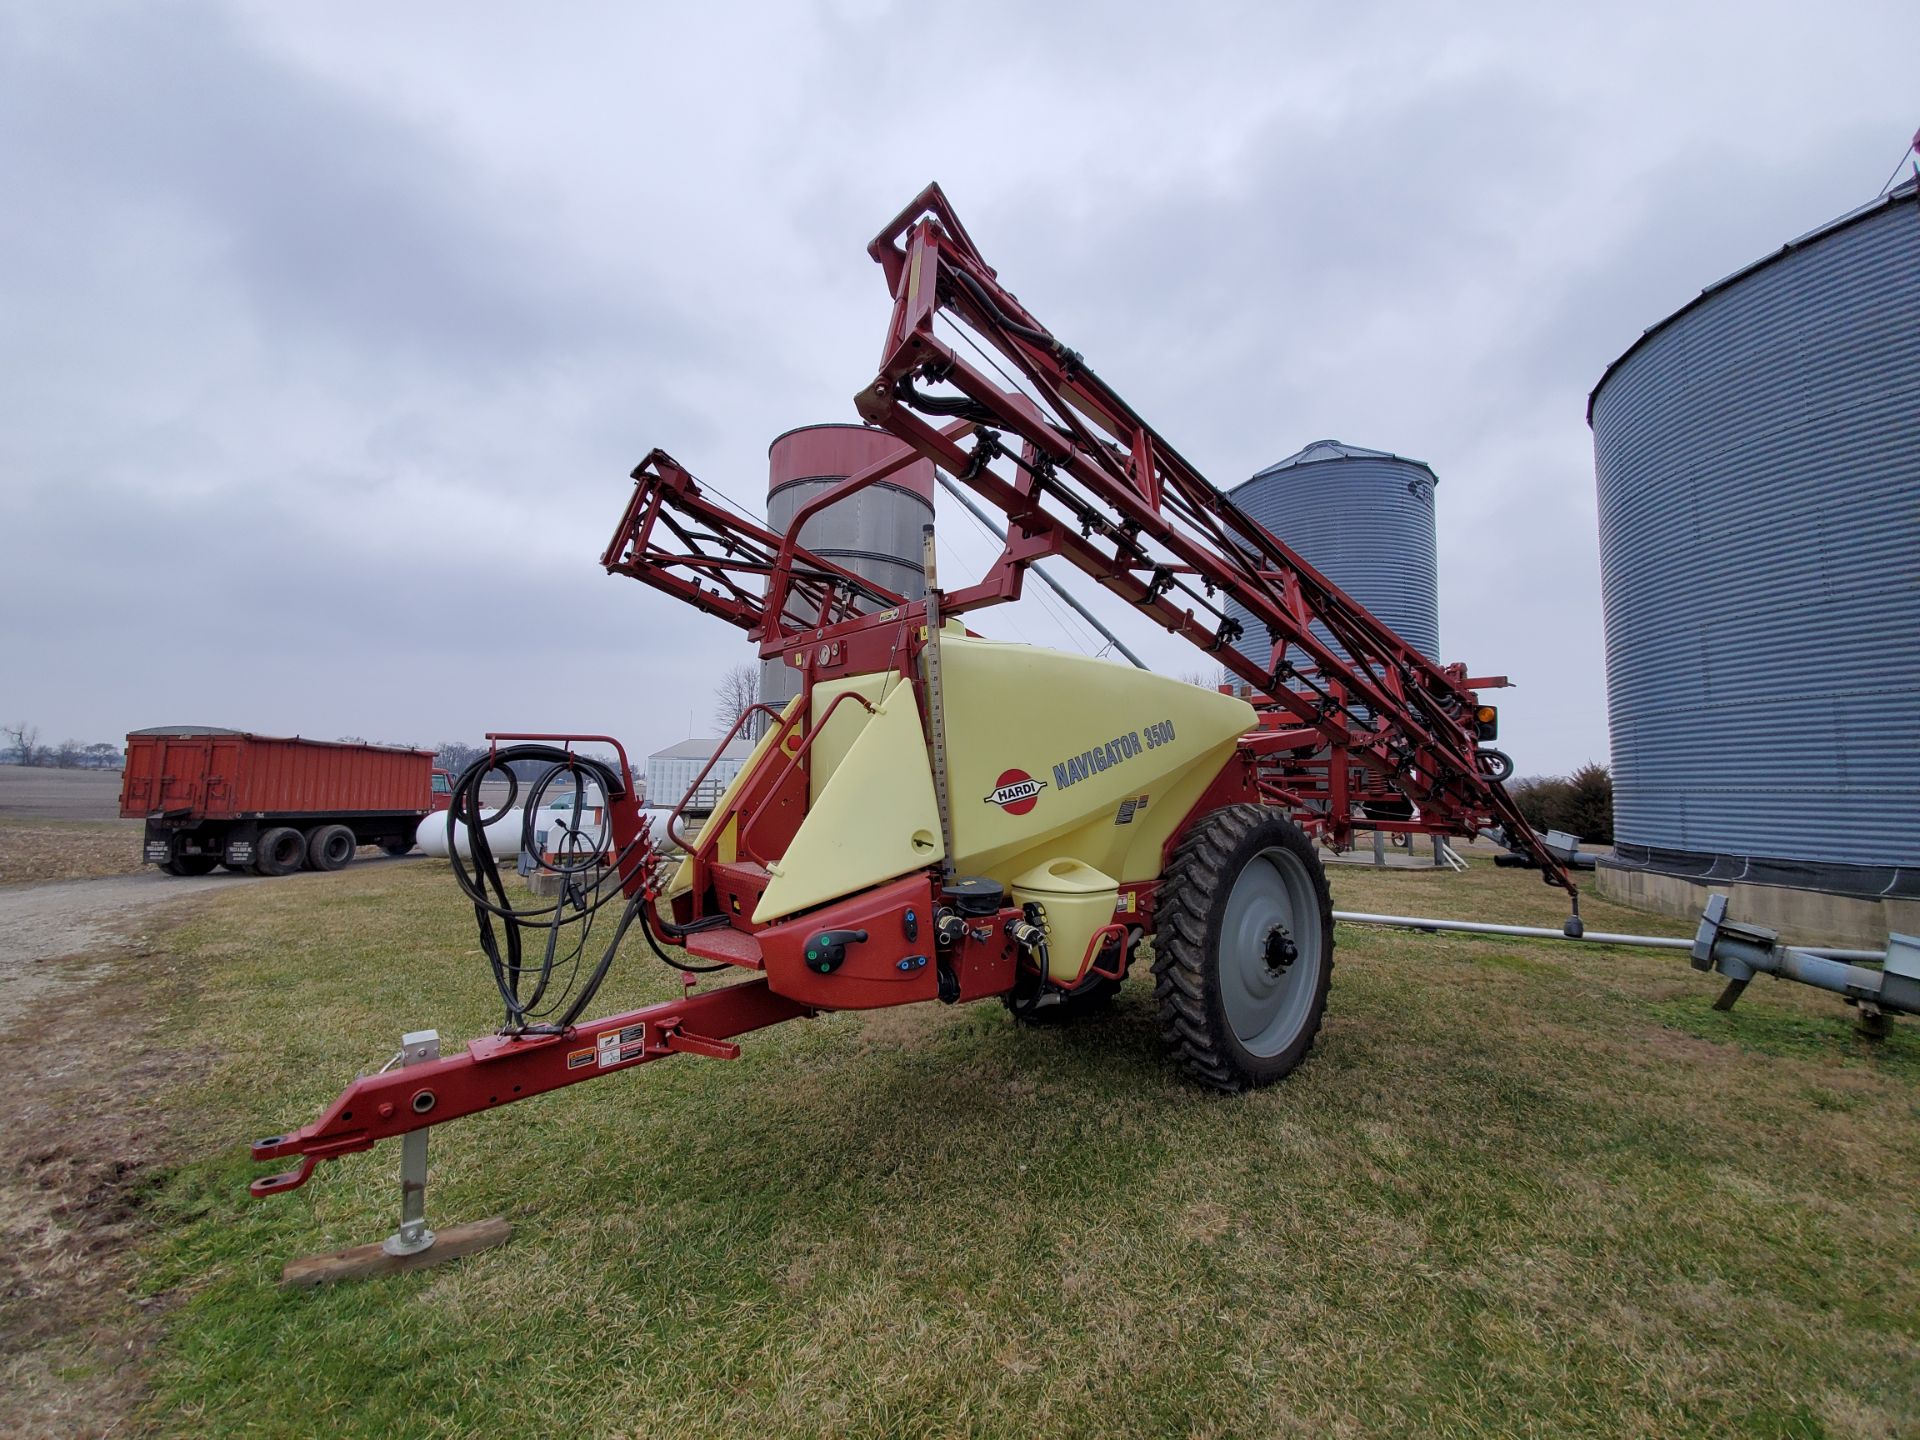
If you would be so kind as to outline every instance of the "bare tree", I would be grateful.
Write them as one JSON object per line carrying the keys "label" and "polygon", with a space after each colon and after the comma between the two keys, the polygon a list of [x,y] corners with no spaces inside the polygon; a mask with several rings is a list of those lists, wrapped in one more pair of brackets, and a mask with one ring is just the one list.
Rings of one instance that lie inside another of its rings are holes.
{"label": "bare tree", "polygon": [[1235,677],[1223,666],[1215,668],[1211,674],[1204,671],[1188,671],[1181,674],[1178,678],[1187,683],[1206,689],[1216,689],[1220,686],[1235,683]]}
{"label": "bare tree", "polygon": [[77,768],[80,762],[82,750],[80,743],[72,739],[66,739],[53,752],[55,766],[62,769]]}
{"label": "bare tree", "polygon": [[23,720],[14,725],[0,728],[0,735],[6,738],[14,763],[22,765],[34,764],[34,757],[38,742],[38,729]]}
{"label": "bare tree", "polygon": [[474,763],[486,757],[489,752],[485,748],[461,742],[442,742],[436,748],[435,765],[457,777]]}
{"label": "bare tree", "polygon": [[727,734],[757,700],[758,674],[756,667],[743,663],[730,668],[722,677],[715,689],[715,704],[714,719],[721,735]]}

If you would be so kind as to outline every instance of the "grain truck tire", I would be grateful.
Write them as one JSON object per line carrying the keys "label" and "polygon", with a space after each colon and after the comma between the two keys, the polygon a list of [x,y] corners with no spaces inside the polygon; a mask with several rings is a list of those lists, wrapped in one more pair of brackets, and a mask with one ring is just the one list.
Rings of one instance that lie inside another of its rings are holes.
{"label": "grain truck tire", "polygon": [[218,862],[217,857],[209,855],[176,855],[164,863],[163,868],[170,874],[183,877],[201,876],[210,873]]}
{"label": "grain truck tire", "polygon": [[300,870],[306,862],[307,840],[298,830],[285,826],[271,828],[261,834],[255,844],[254,870],[262,876],[282,876]]}
{"label": "grain truck tire", "polygon": [[411,836],[389,838],[381,842],[381,848],[386,855],[394,857],[404,856],[412,852],[415,848],[415,839]]}
{"label": "grain truck tire", "polygon": [[1308,836],[1281,813],[1268,807],[1238,804],[1213,812],[1194,826],[1178,845],[1157,892],[1154,977],[1163,1047],[1191,1079],[1229,1094],[1272,1083],[1286,1076],[1306,1057],[1321,1024],[1333,966],[1333,929],[1330,894],[1320,860]]}
{"label": "grain truck tire", "polygon": [[316,827],[306,839],[306,858],[310,868],[321,871],[337,871],[352,861],[358,848],[356,836],[349,827],[337,823]]}

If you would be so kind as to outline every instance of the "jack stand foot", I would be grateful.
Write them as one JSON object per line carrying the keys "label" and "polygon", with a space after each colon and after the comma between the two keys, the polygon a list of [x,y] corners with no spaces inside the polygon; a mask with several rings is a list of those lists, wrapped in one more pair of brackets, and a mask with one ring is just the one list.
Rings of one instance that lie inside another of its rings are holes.
{"label": "jack stand foot", "polygon": [[1856,1033],[1869,1040],[1883,1040],[1889,1035],[1890,1025],[1888,1015],[1877,1005],[1863,1001],[1859,1004],[1855,1027]]}
{"label": "jack stand foot", "polygon": [[435,1231],[422,1227],[416,1235],[409,1236],[400,1230],[380,1243],[382,1251],[390,1257],[402,1258],[423,1252],[432,1246],[437,1238]]}
{"label": "jack stand foot", "polygon": [[476,1222],[448,1227],[439,1232],[431,1245],[409,1255],[392,1255],[381,1241],[327,1254],[306,1257],[286,1262],[280,1283],[287,1288],[311,1288],[340,1281],[401,1273],[438,1265],[503,1243],[511,1237],[512,1226],[502,1217],[493,1217]]}
{"label": "jack stand foot", "polygon": [[[425,1213],[429,1131],[426,1127],[403,1134],[401,1165],[401,1218],[398,1230],[384,1241],[288,1262],[283,1269],[282,1286],[309,1288],[334,1281],[400,1272],[435,1265],[505,1242],[512,1228],[501,1216],[437,1232],[427,1227]],[[439,1059],[439,1038],[436,1031],[419,1031],[404,1035],[397,1063],[404,1067]]]}

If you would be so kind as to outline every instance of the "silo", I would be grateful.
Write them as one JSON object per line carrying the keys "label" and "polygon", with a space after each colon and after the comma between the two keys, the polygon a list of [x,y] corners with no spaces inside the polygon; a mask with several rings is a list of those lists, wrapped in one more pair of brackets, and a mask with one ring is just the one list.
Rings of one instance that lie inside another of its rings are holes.
{"label": "silo", "polygon": [[[1438,656],[1438,594],[1434,472],[1424,463],[1385,452],[1322,439],[1266,468],[1229,493],[1244,510],[1431,660]],[[1229,604],[1229,613],[1245,631],[1236,648],[1265,666],[1272,642],[1241,606]]]}
{"label": "silo", "polygon": [[[923,459],[817,514],[807,521],[799,540],[806,548],[893,592],[915,600],[925,595],[922,528],[934,519],[934,471],[931,463]],[[785,535],[798,509],[819,494],[898,449],[902,442],[883,431],[855,424],[820,424],[793,429],[776,438],[769,448],[768,527]],[[800,691],[799,674],[775,661],[764,661],[760,674],[761,700],[779,707]]]}
{"label": "silo", "polygon": [[1715,285],[1648,331],[1608,368],[1591,394],[1615,801],[1616,860],[1599,874],[1602,892],[1672,912],[1696,912],[1712,886],[1732,893],[1731,913],[1811,942],[1877,944],[1888,929],[1920,929],[1920,289],[1920,211],[1912,184],[1797,239]]}

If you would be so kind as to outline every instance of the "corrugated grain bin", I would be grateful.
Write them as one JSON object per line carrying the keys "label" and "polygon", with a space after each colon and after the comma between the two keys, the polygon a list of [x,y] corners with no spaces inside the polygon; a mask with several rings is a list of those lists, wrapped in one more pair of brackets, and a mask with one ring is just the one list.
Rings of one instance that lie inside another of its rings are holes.
{"label": "corrugated grain bin", "polygon": [[[1435,474],[1424,462],[1331,440],[1320,440],[1262,470],[1229,493],[1243,510],[1428,658],[1438,660],[1439,641]],[[1246,632],[1235,647],[1264,667],[1268,661],[1272,643],[1246,609],[1230,601],[1227,612]],[[1291,658],[1304,665],[1304,656],[1297,652]]]}
{"label": "corrugated grain bin", "polygon": [[1602,885],[1624,883],[1618,866],[1640,871],[1639,891],[1659,891],[1656,879],[1753,885],[1854,897],[1875,908],[1920,897],[1920,423],[1920,210],[1912,184],[1803,236],[1715,285],[1642,336],[1603,374],[1589,402],[1595,449],[1618,865]]}
{"label": "corrugated grain bin", "polygon": [[[921,459],[808,519],[799,540],[804,547],[911,601],[925,596],[922,529],[934,519],[934,471],[930,462]],[[901,448],[901,441],[884,431],[853,424],[820,424],[793,429],[773,440],[769,453],[768,525],[776,532],[785,534],[798,510],[825,490]],[[800,692],[799,676],[774,662],[762,662],[759,698],[778,707]]]}

